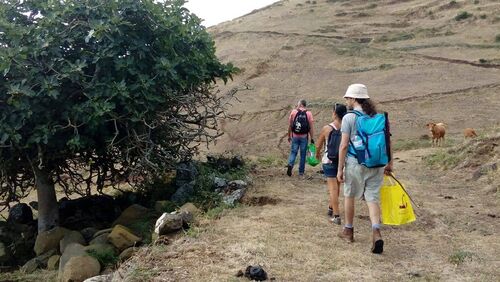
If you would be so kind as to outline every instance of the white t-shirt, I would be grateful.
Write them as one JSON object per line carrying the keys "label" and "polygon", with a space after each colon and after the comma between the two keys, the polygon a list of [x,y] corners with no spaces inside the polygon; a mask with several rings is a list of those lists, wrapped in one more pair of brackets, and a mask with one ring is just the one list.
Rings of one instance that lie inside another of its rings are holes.
{"label": "white t-shirt", "polygon": [[[330,134],[328,134],[325,139],[324,152],[322,159],[322,164],[329,164],[333,162],[327,157],[328,151],[327,153],[328,138]],[[337,130],[339,129],[335,127],[334,123],[330,123],[329,125],[334,128],[331,130]]]}

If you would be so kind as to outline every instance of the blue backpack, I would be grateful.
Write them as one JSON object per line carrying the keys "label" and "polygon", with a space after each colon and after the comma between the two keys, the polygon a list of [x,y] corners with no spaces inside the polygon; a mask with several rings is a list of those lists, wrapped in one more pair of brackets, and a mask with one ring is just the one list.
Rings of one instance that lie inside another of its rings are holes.
{"label": "blue backpack", "polygon": [[348,154],[357,158],[359,164],[361,164],[369,168],[382,167],[388,164],[390,159],[389,146],[388,147],[389,142],[388,121],[386,113],[378,113],[373,116],[366,115],[358,111],[349,111],[357,115],[356,122],[357,131],[354,140],[350,140]]}

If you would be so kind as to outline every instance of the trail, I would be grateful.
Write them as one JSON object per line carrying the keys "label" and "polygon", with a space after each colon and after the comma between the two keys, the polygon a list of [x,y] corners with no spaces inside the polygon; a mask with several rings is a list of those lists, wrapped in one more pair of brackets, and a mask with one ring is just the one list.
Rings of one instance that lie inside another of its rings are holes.
{"label": "trail", "polygon": [[[349,244],[336,237],[341,227],[328,222],[326,215],[327,199],[325,183],[316,168],[306,167],[307,180],[299,180],[295,177],[286,177],[282,168],[262,170],[255,175],[254,185],[247,195],[247,201],[254,205],[245,205],[226,211],[218,220],[201,223],[198,236],[176,241],[164,249],[153,254],[144,254],[136,257],[162,274],[157,281],[246,281],[236,279],[235,274],[246,266],[259,264],[278,281],[311,281],[364,280],[397,281],[413,279],[457,281],[468,280],[494,281],[500,276],[498,267],[500,247],[499,237],[500,225],[498,217],[500,211],[495,198],[481,193],[481,188],[463,184],[464,175],[460,178],[445,176],[442,172],[429,170],[419,159],[435,149],[428,148],[397,153],[395,167],[396,173],[420,208],[416,209],[417,221],[407,226],[395,227],[384,226],[382,233],[386,243],[383,255],[370,254],[371,232],[365,202],[356,203],[355,232],[355,243]],[[462,257],[465,261],[457,266],[450,262],[450,257]]]}

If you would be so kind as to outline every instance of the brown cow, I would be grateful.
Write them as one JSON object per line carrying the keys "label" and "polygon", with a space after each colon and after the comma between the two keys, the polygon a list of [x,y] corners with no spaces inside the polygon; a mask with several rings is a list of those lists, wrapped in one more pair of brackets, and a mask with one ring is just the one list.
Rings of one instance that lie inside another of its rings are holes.
{"label": "brown cow", "polygon": [[432,137],[432,145],[437,144],[435,145],[440,146],[443,144],[444,140],[445,132],[446,132],[444,123],[433,123],[431,122],[426,125],[429,129],[431,133]]}
{"label": "brown cow", "polygon": [[464,139],[468,138],[472,138],[477,137],[477,135],[474,129],[472,128],[466,128],[466,130],[465,128],[463,132],[464,134]]}

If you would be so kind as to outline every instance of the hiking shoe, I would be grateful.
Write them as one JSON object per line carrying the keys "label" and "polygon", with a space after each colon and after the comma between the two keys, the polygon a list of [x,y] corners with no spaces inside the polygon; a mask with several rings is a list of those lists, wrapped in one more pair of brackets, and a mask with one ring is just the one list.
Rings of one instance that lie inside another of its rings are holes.
{"label": "hiking shoe", "polygon": [[340,216],[337,215],[335,216],[330,219],[332,223],[336,224],[337,225],[341,225],[341,220]]}
{"label": "hiking shoe", "polygon": [[330,207],[328,207],[328,210],[327,215],[330,217],[334,216],[333,215],[333,209]]}
{"label": "hiking shoe", "polygon": [[371,253],[380,254],[383,252],[384,241],[382,239],[382,237],[379,229],[373,229],[372,241],[372,243],[373,241],[371,250],[373,252]]}
{"label": "hiking shoe", "polygon": [[350,228],[344,227],[342,231],[343,232],[338,233],[338,237],[339,237],[349,242],[350,243],[354,242],[353,233],[354,228]]}
{"label": "hiking shoe", "polygon": [[290,177],[292,176],[292,171],[293,167],[289,165],[287,165],[287,170],[286,174]]}

